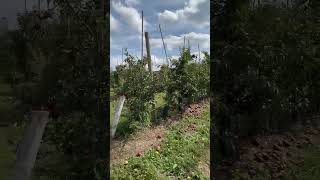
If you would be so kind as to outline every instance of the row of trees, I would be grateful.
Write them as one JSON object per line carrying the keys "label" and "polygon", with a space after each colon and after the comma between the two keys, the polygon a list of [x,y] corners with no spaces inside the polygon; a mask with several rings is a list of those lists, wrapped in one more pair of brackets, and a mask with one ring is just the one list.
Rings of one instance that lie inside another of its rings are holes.
{"label": "row of trees", "polygon": [[149,125],[152,121],[151,113],[155,113],[155,109],[153,108],[155,93],[165,93],[165,98],[166,104],[159,112],[161,112],[159,118],[164,118],[171,112],[182,111],[185,106],[208,96],[209,88],[209,54],[203,51],[204,58],[199,62],[196,58],[196,56],[191,54],[190,48],[183,48],[178,59],[170,59],[171,65],[169,66],[165,64],[161,66],[159,71],[153,71],[151,74],[146,68],[147,62],[146,57],[144,60],[138,59],[126,53],[125,65],[120,65],[116,67],[116,71],[111,72],[111,78],[112,86],[117,96],[125,95],[128,100],[126,104],[128,108],[128,118],[132,126]]}
{"label": "row of trees", "polygon": [[278,2],[263,4],[257,4],[256,1],[245,0],[237,1],[231,0],[226,2],[216,1],[212,3],[213,11],[212,28],[214,32],[213,38],[214,40],[211,46],[214,50],[212,65],[213,66],[212,89],[214,102],[213,116],[217,139],[215,152],[221,152],[223,157],[236,158],[237,154],[236,137],[240,137],[268,132],[278,132],[282,130],[287,130],[298,122],[305,124],[309,118],[319,113],[320,98],[319,94],[320,86],[320,80],[319,71],[320,67],[319,22],[319,1],[290,1],[285,4]]}
{"label": "row of trees", "polygon": [[14,70],[9,77],[15,92],[15,101],[18,109],[27,114],[32,110],[48,110],[52,119],[47,126],[43,139],[44,144],[52,144],[58,152],[62,152],[64,160],[62,162],[67,162],[69,168],[57,173],[55,168],[43,170],[37,173],[70,179],[90,179],[94,177],[106,177],[109,171],[101,168],[106,168],[107,150],[107,145],[108,124],[105,119],[109,105],[106,98],[109,90],[106,77],[109,72],[107,57],[108,48],[104,46],[109,29],[106,11],[109,2],[94,0],[73,1],[65,0],[55,0],[50,2],[47,9],[39,11],[30,11],[19,15],[18,20],[19,26],[18,30],[11,32],[11,52],[13,56],[12,63]]}

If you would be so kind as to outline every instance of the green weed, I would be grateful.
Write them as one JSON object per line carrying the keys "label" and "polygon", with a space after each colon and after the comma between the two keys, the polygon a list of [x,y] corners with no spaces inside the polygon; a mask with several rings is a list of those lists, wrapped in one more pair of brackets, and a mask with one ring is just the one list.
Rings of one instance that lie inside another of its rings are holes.
{"label": "green weed", "polygon": [[[180,179],[210,179],[204,176],[197,167],[200,161],[202,160],[206,150],[209,149],[209,107],[206,107],[205,111],[201,117],[185,117],[177,124],[171,127],[168,131],[165,140],[162,142],[160,150],[151,149],[143,157],[131,157],[126,164],[122,164],[111,167],[111,179],[169,179],[173,177]],[[198,128],[193,132],[184,132],[190,124],[194,124]]]}

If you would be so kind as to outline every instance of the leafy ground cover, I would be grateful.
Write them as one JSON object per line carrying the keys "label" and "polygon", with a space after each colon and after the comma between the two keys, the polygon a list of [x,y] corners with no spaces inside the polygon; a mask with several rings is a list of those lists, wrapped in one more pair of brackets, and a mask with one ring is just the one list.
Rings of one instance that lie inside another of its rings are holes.
{"label": "leafy ground cover", "polygon": [[[210,121],[209,110],[209,103],[205,102],[201,108],[196,107],[195,109],[201,109],[201,113],[197,113],[193,114],[192,112],[199,112],[199,110],[188,110],[183,114],[181,119],[172,123],[164,128],[163,127],[164,134],[160,136],[161,131],[159,132],[159,136],[153,137],[161,139],[160,143],[153,144],[143,151],[141,150],[137,152],[127,159],[123,159],[117,163],[112,162],[111,171],[111,178],[114,179],[181,179],[209,179],[209,134]],[[146,132],[138,136],[134,135],[135,139],[143,139],[147,132]],[[130,144],[130,140],[124,144]],[[155,131],[151,127],[150,131]]]}

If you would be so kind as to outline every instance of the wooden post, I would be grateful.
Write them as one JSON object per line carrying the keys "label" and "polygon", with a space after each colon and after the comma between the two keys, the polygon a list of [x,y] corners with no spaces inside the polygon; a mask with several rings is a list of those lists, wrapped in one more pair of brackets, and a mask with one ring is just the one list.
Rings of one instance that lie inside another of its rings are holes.
{"label": "wooden post", "polygon": [[167,54],[166,48],[163,37],[160,24],[159,23],[159,27],[162,40],[165,53],[168,66],[170,66],[169,63],[168,57]]}
{"label": "wooden post", "polygon": [[142,31],[141,36],[142,40],[141,43],[141,60],[143,60],[143,10],[142,12]]}
{"label": "wooden post", "polygon": [[27,128],[24,135],[22,140],[18,148],[16,160],[14,169],[14,173],[13,180],[25,180],[29,179],[33,168],[40,145],[43,133],[45,129],[45,127],[49,119],[49,112],[47,111],[32,111],[31,115],[32,119],[31,123]]}
{"label": "wooden post", "polygon": [[200,50],[199,43],[198,46],[199,58],[198,59],[200,64],[201,59],[200,56],[201,55]]}
{"label": "wooden post", "polygon": [[[152,80],[153,80],[152,69],[151,54],[150,50],[149,37],[148,32],[145,32],[146,48],[147,52],[148,68],[151,75]],[[152,120],[155,120],[155,108],[154,95],[152,98],[153,103],[152,104],[152,109],[151,114]]]}
{"label": "wooden post", "polygon": [[115,113],[114,120],[113,118],[111,129],[111,139],[113,139],[115,134],[116,130],[121,114],[122,109],[125,101],[125,96],[120,96],[119,101],[116,108]]}
{"label": "wooden post", "polygon": [[148,68],[150,73],[152,74],[152,66],[151,57],[150,48],[149,39],[148,32],[145,32],[145,36],[146,46],[147,54]]}

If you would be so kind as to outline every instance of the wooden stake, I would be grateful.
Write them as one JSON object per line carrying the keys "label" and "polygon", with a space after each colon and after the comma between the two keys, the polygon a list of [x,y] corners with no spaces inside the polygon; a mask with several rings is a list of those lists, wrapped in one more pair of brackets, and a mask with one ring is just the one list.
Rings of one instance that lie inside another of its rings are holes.
{"label": "wooden stake", "polygon": [[142,37],[141,44],[141,60],[143,60],[143,47],[144,49],[143,44],[143,10],[142,13],[142,28],[141,39]]}
{"label": "wooden stake", "polygon": [[148,68],[150,73],[152,73],[152,66],[151,57],[150,48],[149,39],[148,32],[145,32],[145,36],[146,46],[147,54]]}
{"label": "wooden stake", "polygon": [[[145,32],[146,48],[147,52],[148,68],[151,75],[152,80],[153,80],[152,69],[151,54],[149,41],[149,37],[148,32]],[[152,102],[152,107],[151,116],[152,120],[155,120],[155,105],[154,96],[153,94],[152,100],[153,104]]]}
{"label": "wooden stake", "polygon": [[162,40],[165,53],[166,57],[166,59],[168,66],[170,66],[167,54],[166,48],[163,37],[160,24],[159,23],[159,27]]}

